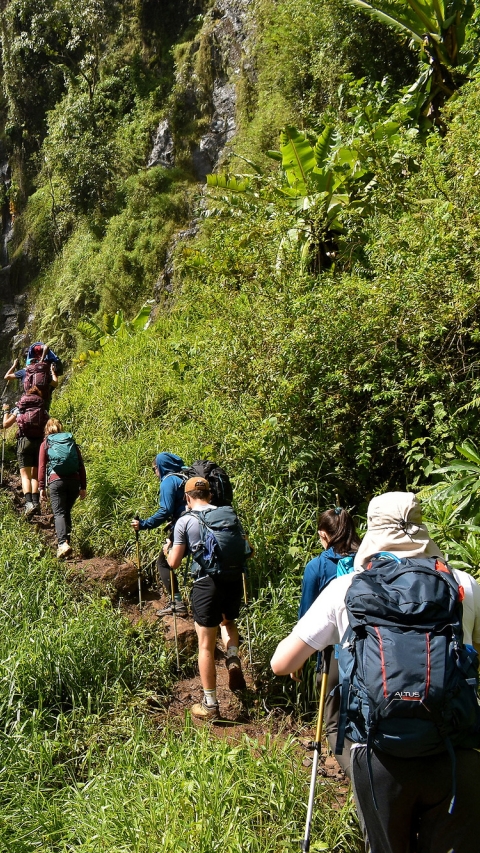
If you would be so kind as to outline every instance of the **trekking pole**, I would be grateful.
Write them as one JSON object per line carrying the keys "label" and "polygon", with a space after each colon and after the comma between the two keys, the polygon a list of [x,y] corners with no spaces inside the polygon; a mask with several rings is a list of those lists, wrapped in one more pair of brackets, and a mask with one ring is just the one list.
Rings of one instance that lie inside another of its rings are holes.
{"label": "trekking pole", "polygon": [[2,445],[1,464],[0,485],[3,485],[4,463],[5,445],[6,437],[6,433],[5,429],[3,429],[2,433]]}
{"label": "trekking pole", "polygon": [[179,655],[178,638],[177,627],[176,604],[174,593],[174,571],[170,566],[170,587],[172,607],[173,616],[174,624],[174,631],[175,645],[176,657],[177,673],[180,669]]}
{"label": "trekking pole", "polygon": [[246,574],[244,571],[242,575],[243,579],[243,583],[244,601],[246,609],[247,641],[248,647],[249,661],[251,667],[252,665],[252,655],[251,642],[250,627],[249,618],[248,599],[246,579]]}
{"label": "trekking pole", "polygon": [[[140,614],[142,611],[142,601],[141,582],[142,578],[141,571],[140,548],[139,537],[139,531],[135,529],[136,543],[137,571],[138,588],[139,600],[139,608]],[[140,520],[139,519],[138,513],[135,517],[136,520]]]}
{"label": "trekking pole", "polygon": [[333,649],[330,645],[323,651],[322,678],[319,703],[318,715],[316,732],[314,744],[314,753],[308,805],[304,839],[300,843],[300,847],[302,851],[308,852],[310,848],[310,838],[316,779],[319,758],[321,751],[321,741],[323,725],[323,717],[326,697],[327,683],[330,665],[331,654]]}

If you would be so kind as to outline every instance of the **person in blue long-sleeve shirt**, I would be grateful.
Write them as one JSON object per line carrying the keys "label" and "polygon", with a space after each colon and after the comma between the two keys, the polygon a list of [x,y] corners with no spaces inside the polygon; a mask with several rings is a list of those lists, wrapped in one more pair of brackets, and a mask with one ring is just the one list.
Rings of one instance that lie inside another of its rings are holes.
{"label": "person in blue long-sleeve shirt", "polygon": [[[353,569],[353,558],[360,543],[352,516],[343,508],[337,507],[319,514],[317,523],[317,527],[322,546],[325,550],[307,563],[304,572],[299,610],[299,619],[305,614],[322,591],[332,579]],[[330,696],[331,692],[338,684],[338,661],[332,656],[330,666],[325,707],[325,727],[330,747],[335,749],[338,724],[339,702],[339,690]],[[343,771],[349,776],[350,758],[350,744],[347,742],[342,756],[335,756]]]}
{"label": "person in blue long-sleeve shirt", "polygon": [[[181,473],[184,463],[180,457],[172,453],[163,452],[156,455],[152,468],[155,474],[160,479],[159,494],[159,509],[147,519],[132,519],[132,526],[136,531],[154,529],[167,522],[170,526],[170,538],[175,524],[185,508],[184,484],[185,480]],[[171,615],[174,609],[178,616],[187,616],[188,612],[179,592],[178,581],[173,572],[173,590],[171,589],[170,576],[170,569],[162,551],[157,560],[157,569],[158,575],[170,599],[166,607],[162,610],[157,610],[157,616]]]}

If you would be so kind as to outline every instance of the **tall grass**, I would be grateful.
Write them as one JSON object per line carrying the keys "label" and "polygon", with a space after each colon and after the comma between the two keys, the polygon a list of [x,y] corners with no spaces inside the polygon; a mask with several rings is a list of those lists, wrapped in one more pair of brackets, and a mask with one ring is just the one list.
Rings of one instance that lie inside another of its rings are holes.
{"label": "tall grass", "polygon": [[[235,741],[212,738],[207,728],[195,729],[187,718],[183,729],[168,728],[157,734],[140,720],[121,718],[115,728],[104,725],[102,740],[92,724],[68,726],[62,717],[55,749],[50,749],[31,726],[27,742],[24,738],[10,753],[10,760],[3,773],[3,834],[0,849],[74,851],[85,853],[156,853],[160,848],[168,853],[181,850],[203,853],[226,851],[233,853],[286,853],[294,848],[304,829],[308,774],[302,766],[300,753],[292,740],[272,737],[250,738],[245,736]],[[335,783],[320,779],[311,839],[326,845],[321,849],[354,852],[358,833],[350,802],[339,808],[335,796]],[[25,771],[20,785],[14,783],[20,770]],[[65,752],[76,738],[76,749],[70,754]]]}
{"label": "tall grass", "polygon": [[[144,699],[146,692],[168,695],[170,683],[170,656],[164,651],[160,632],[132,628],[106,601],[76,593],[65,581],[64,570],[43,547],[29,525],[13,515],[6,496],[0,496],[0,610],[3,618],[0,648],[0,853],[71,853],[148,853],[183,850],[204,853],[215,851],[287,852],[302,833],[309,776],[302,764],[303,754],[290,737],[269,735],[267,725],[262,736],[213,737],[208,729],[193,728],[188,714],[185,721],[152,716]],[[350,803],[339,809],[332,784],[319,780],[313,835],[330,849],[355,853],[357,832]]]}

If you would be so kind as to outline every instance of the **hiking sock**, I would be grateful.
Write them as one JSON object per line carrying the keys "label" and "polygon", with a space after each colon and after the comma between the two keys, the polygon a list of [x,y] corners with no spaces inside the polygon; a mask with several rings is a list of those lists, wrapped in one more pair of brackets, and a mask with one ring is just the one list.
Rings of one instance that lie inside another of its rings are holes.
{"label": "hiking sock", "polygon": [[32,498],[32,493],[25,493],[24,496],[25,500],[25,504],[32,503],[33,503]]}
{"label": "hiking sock", "polygon": [[228,647],[226,653],[226,657],[227,661],[232,657],[238,657],[238,647],[233,645]]}
{"label": "hiking sock", "polygon": [[38,492],[32,494],[32,501],[35,507],[39,505],[39,499],[40,497]]}
{"label": "hiking sock", "polygon": [[204,689],[204,702],[207,707],[211,707],[216,705],[217,703],[216,693],[216,689],[208,690]]}

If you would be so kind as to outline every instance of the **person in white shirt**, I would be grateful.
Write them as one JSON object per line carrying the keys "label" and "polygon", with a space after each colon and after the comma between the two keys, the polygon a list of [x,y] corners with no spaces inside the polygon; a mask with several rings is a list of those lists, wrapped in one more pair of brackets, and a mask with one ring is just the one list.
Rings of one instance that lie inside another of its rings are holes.
{"label": "person in white shirt", "polygon": [[[366,746],[353,744],[351,770],[355,797],[365,835],[366,847],[374,853],[472,853],[478,846],[478,830],[476,816],[476,802],[480,788],[480,754],[474,749],[455,749],[457,786],[455,807],[451,815],[448,810],[452,789],[451,757],[446,752],[417,758],[400,758],[374,751],[372,755],[372,768],[378,808],[374,803],[367,767]],[[355,558],[355,572],[363,571],[374,554],[388,552],[399,557],[442,557],[441,551],[429,536],[426,526],[422,523],[421,510],[415,495],[411,493],[394,492],[378,496],[371,501],[368,510],[368,529]],[[340,642],[349,624],[345,597],[356,573],[333,579],[290,633],[277,647],[271,662],[274,674],[285,675],[297,671],[313,653]],[[464,643],[472,645],[480,652],[480,587],[468,573],[453,569],[453,576],[464,590],[463,611]]]}

